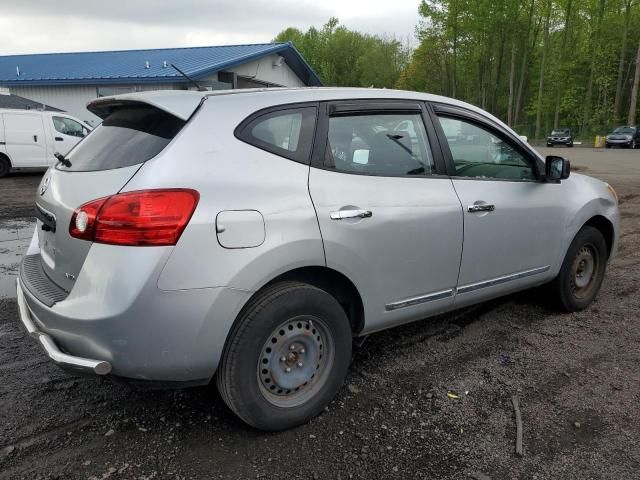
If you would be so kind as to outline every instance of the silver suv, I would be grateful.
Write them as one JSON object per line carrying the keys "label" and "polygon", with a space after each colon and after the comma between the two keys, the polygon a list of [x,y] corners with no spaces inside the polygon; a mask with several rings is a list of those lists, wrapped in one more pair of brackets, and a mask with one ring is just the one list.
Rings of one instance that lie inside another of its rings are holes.
{"label": "silver suv", "polygon": [[227,405],[248,424],[267,430],[286,429],[319,414],[340,389],[351,361],[352,338],[546,283],[557,304],[569,312],[586,308],[598,293],[607,263],[616,251],[619,222],[616,194],[609,185],[584,175],[569,175],[569,162],[559,157],[542,158],[501,121],[468,104],[432,95],[388,90],[323,88],[212,92],[152,92],[97,99],[88,108],[105,120],[44,176],[36,195],[37,227],[21,268],[17,289],[21,320],[52,360],[63,367],[126,379],[132,383],[177,386],[207,384],[214,378]]}

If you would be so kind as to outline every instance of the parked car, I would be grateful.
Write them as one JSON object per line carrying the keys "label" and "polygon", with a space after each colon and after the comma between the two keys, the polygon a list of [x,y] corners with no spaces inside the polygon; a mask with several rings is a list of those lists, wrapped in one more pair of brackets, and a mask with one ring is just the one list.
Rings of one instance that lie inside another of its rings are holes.
{"label": "parked car", "polygon": [[610,148],[614,146],[621,146],[633,149],[640,147],[640,126],[621,126],[614,129],[611,133],[606,136],[605,145],[606,148]]}
{"label": "parked car", "polygon": [[6,176],[12,169],[35,168],[46,168],[57,162],[54,153],[65,154],[91,131],[91,126],[63,112],[10,109],[0,109],[0,177]]}
{"label": "parked car", "polygon": [[[21,321],[53,361],[63,367],[142,384],[185,386],[216,382],[224,402],[246,423],[264,430],[281,430],[303,423],[322,411],[341,388],[350,363],[354,338],[539,285],[549,284],[549,295],[566,311],[581,311],[593,302],[618,243],[619,216],[615,192],[607,183],[571,172],[568,160],[553,155],[545,159],[496,118],[469,104],[426,94],[388,90],[326,88],[223,92],[148,92],[97,99],[88,108],[105,120],[60,163],[47,171],[36,194],[37,228],[21,265],[17,291]],[[470,144],[447,141],[463,132],[481,140]]]}
{"label": "parked car", "polygon": [[570,129],[563,128],[559,129],[554,129],[548,137],[547,140],[547,147],[553,147],[556,145],[565,145],[568,147],[573,147],[573,141],[574,141],[572,133]]}

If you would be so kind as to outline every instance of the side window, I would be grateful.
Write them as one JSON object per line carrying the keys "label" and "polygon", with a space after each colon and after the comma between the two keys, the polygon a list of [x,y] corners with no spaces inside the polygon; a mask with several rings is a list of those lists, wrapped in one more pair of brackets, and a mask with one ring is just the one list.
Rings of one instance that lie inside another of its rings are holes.
{"label": "side window", "polygon": [[54,127],[58,132],[63,134],[83,138],[86,134],[86,128],[84,127],[78,122],[68,118],[62,117],[52,117],[53,121]]}
{"label": "side window", "polygon": [[67,134],[66,131],[66,127],[61,117],[52,117],[53,124],[56,131],[63,134]]}
{"label": "side window", "polygon": [[236,134],[238,138],[252,145],[280,156],[294,160],[305,164],[309,164],[316,118],[316,107],[302,107],[268,112],[242,123]]}
{"label": "side window", "polygon": [[513,147],[489,131],[470,122],[454,118],[440,117],[439,120],[447,140],[453,159],[457,176],[464,177],[489,178],[521,180],[535,179],[536,175],[533,162],[519,152]]}
{"label": "side window", "polygon": [[324,166],[341,172],[385,176],[421,176],[434,174],[435,169],[422,118],[419,113],[393,114],[376,113],[344,116],[334,116],[329,119],[328,141],[324,162]]}

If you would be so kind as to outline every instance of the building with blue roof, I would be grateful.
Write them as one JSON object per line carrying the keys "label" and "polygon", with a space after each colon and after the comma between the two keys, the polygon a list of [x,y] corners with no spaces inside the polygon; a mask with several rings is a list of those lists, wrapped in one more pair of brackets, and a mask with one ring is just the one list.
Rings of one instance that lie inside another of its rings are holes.
{"label": "building with blue roof", "polygon": [[79,118],[95,125],[101,120],[86,110],[86,103],[98,97],[138,91],[170,89],[196,89],[195,85],[178,71],[173,65],[202,87],[213,90],[235,88],[321,86],[320,79],[293,45],[289,43],[278,43],[180,48],[114,51],[39,54],[0,56],[0,91],[21,96],[36,102],[64,110]]}

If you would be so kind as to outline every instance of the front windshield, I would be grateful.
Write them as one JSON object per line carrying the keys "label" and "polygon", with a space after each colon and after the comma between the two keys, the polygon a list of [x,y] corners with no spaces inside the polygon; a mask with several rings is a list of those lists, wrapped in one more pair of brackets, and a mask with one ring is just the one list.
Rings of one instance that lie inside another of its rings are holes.
{"label": "front windshield", "polygon": [[615,134],[634,134],[635,132],[635,128],[631,127],[618,127],[612,132]]}
{"label": "front windshield", "polygon": [[569,131],[567,130],[553,130],[551,134],[554,135],[568,135],[569,133]]}

